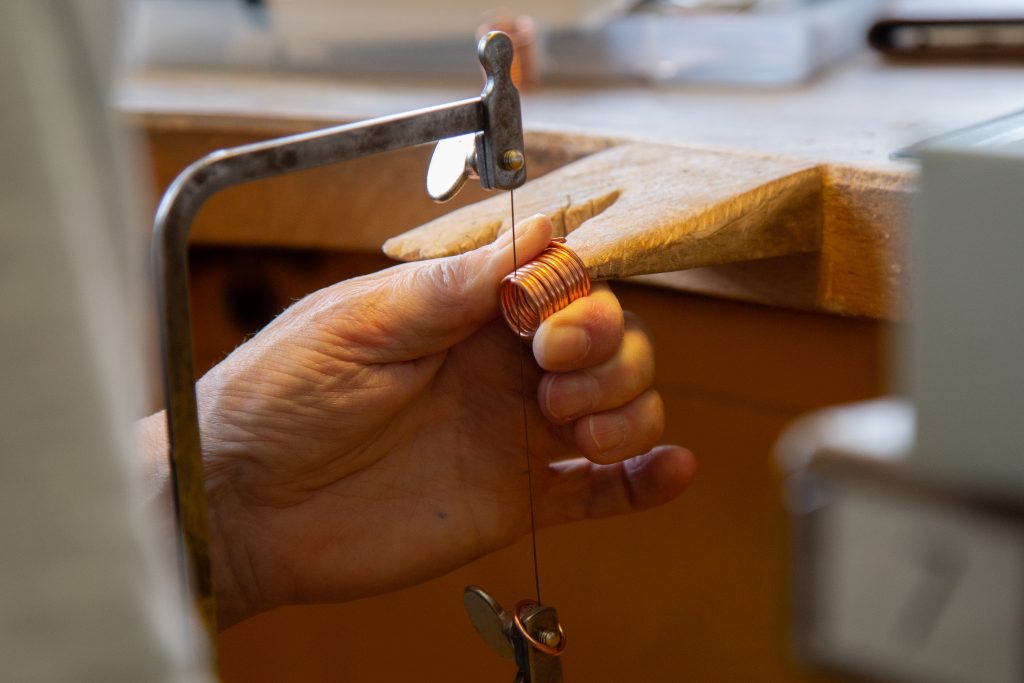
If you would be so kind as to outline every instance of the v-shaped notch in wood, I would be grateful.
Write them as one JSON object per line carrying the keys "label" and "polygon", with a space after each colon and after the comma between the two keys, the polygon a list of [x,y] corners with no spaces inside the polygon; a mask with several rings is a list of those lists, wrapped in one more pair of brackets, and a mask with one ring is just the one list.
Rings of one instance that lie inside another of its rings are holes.
{"label": "v-shaped notch in wood", "polygon": [[[822,225],[822,173],[813,163],[643,144],[627,144],[599,152],[550,173],[516,190],[517,212],[522,218],[539,212],[550,216],[558,234],[567,234],[567,243],[580,255],[594,279],[639,275],[817,251],[820,245]],[[416,260],[460,253],[487,243],[509,227],[508,198],[501,195],[452,212],[384,243],[385,254],[400,260]]]}

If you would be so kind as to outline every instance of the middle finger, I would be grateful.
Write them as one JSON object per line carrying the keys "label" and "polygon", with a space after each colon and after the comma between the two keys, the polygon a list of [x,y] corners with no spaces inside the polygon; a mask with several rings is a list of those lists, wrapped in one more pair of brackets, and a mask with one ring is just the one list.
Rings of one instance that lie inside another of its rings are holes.
{"label": "middle finger", "polygon": [[622,343],[612,358],[593,368],[564,373],[548,373],[544,375],[538,388],[538,401],[542,411],[547,419],[557,424],[563,424],[590,413],[609,410],[625,404],[638,396],[652,384],[654,373],[653,351],[649,336],[637,318],[627,313]]}

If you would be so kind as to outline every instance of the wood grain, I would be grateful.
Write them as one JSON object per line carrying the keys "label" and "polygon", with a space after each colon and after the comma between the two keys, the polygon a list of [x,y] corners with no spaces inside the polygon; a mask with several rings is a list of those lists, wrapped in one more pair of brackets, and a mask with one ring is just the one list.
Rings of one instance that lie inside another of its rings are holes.
{"label": "wood grain", "polygon": [[[820,197],[805,205],[791,197],[782,205],[798,209],[789,219],[820,207],[820,242],[817,253],[772,258],[769,248],[758,254],[731,253],[730,259],[758,258],[710,266],[684,261],[670,265],[689,268],[643,277],[644,282],[666,288],[789,308],[880,319],[900,319],[904,305],[904,246],[914,174],[904,169],[859,167],[769,159],[765,157],[650,144],[650,155],[679,159],[676,179],[681,197],[700,192],[714,161],[740,167],[791,163],[806,190],[814,173]],[[194,243],[364,251],[375,252],[385,240],[491,196],[486,213],[499,210],[507,221],[507,201],[469,185],[450,204],[434,204],[426,197],[423,184],[429,149],[416,148],[232,188],[212,199],[198,214],[193,233]],[[338,121],[316,120],[274,120],[235,116],[154,114],[129,118],[150,151],[155,188],[162,191],[186,164],[215,149],[324,126]],[[543,178],[551,172],[590,155],[597,156],[616,146],[636,147],[616,138],[561,132],[531,132],[526,139],[531,183],[550,183]],[[633,224],[624,195],[597,217],[606,223],[601,228],[614,237]],[[570,209],[602,194],[589,186],[574,185],[567,194],[576,194]],[[553,187],[549,211],[565,213],[565,193]],[[663,194],[664,208],[672,217],[692,210],[675,205],[672,194]],[[524,204],[527,187],[517,194],[520,216],[535,208]],[[786,230],[785,220],[759,224],[762,230]],[[697,164],[698,173],[686,182],[685,164]],[[475,241],[503,226],[491,224],[476,234]],[[570,228],[585,213],[567,212]],[[690,257],[686,244],[679,244],[675,253]],[[779,245],[768,245],[779,253],[789,253]],[[743,238],[743,232],[732,230],[733,238]],[[695,252],[695,258],[706,259],[709,255]],[[458,238],[466,247],[474,241]],[[709,167],[700,170],[702,158]]]}
{"label": "wood grain", "polygon": [[[642,144],[630,144],[601,151],[526,184],[515,193],[520,216],[542,213],[551,217],[557,235],[567,236],[567,243],[584,260],[592,279],[618,278],[814,251],[818,251],[822,230],[821,173],[812,163]],[[400,260],[431,258],[463,252],[488,243],[511,226],[507,197],[496,197],[447,214],[384,244],[385,254]]]}
{"label": "wood grain", "polygon": [[[531,182],[516,192],[521,214],[546,213],[585,262],[593,280],[646,275],[640,282],[767,304],[853,316],[899,319],[903,312],[905,232],[914,177],[904,170],[855,168],[666,146],[629,144],[602,151]],[[460,253],[486,243],[510,227],[506,203],[500,197],[451,212],[384,244],[385,254],[402,261]]]}

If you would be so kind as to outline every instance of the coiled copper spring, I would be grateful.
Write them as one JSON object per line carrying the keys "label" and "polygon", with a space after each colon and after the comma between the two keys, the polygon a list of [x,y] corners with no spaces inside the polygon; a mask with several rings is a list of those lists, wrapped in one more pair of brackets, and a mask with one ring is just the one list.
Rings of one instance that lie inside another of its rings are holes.
{"label": "coiled copper spring", "polygon": [[574,251],[564,244],[564,238],[554,238],[540,255],[504,278],[500,288],[500,302],[502,314],[508,325],[524,340],[531,340],[543,320],[572,302],[587,295],[591,287],[590,278],[582,261]]}

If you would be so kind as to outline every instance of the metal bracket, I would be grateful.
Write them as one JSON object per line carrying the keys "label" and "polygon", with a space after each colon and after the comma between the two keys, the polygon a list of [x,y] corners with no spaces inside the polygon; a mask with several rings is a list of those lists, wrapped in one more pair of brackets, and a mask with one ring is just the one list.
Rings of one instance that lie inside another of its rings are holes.
{"label": "metal bracket", "polygon": [[506,34],[492,31],[481,39],[477,52],[487,78],[480,96],[431,108],[266,141],[214,152],[188,166],[173,182],[161,200],[155,218],[152,248],[157,290],[161,346],[170,451],[170,469],[180,541],[183,580],[191,586],[213,647],[217,630],[209,547],[209,534],[204,475],[195,390],[188,279],[188,237],[194,217],[204,202],[217,192],[239,184],[465,134],[475,134],[481,185],[488,189],[512,189],[524,184],[526,176],[519,95],[510,75],[514,47]]}
{"label": "metal bracket", "polygon": [[563,679],[560,656],[566,647],[566,638],[553,607],[530,601],[521,601],[513,613],[509,613],[489,594],[481,588],[470,586],[464,590],[464,605],[472,623],[487,645],[500,656],[514,659],[518,670],[514,683],[562,683]]}

